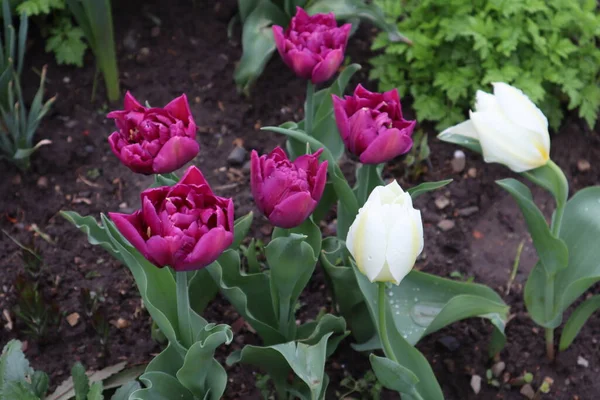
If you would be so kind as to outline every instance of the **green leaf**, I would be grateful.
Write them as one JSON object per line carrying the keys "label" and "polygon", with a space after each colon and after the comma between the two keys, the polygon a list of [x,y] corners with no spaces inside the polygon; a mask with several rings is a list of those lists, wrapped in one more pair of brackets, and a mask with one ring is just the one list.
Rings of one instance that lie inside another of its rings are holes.
{"label": "green leaf", "polygon": [[136,381],[130,381],[119,388],[115,392],[111,398],[111,400],[129,400],[130,396],[136,391],[141,389],[140,384]]}
{"label": "green leaf", "polygon": [[46,52],[54,52],[59,65],[67,64],[68,65],[75,65],[79,67],[83,67],[83,57],[88,45],[83,41],[84,33],[82,29],[73,26],[69,18],[64,18],[50,30],[50,35],[47,39],[45,48]]}
{"label": "green leaf", "polygon": [[196,398],[174,377],[166,373],[158,371],[144,373],[139,379],[146,385],[146,388],[137,390],[132,394],[130,395],[129,400],[163,400],[167,399],[188,400],[196,400]]}
{"label": "green leaf", "polygon": [[90,388],[87,396],[87,400],[103,400],[103,394],[102,396],[103,387],[102,382],[96,382],[92,384]]}
{"label": "green leaf", "polygon": [[448,143],[451,143],[459,145],[477,153],[481,154],[482,150],[481,146],[478,140],[465,136],[457,134],[451,133],[444,133],[438,135],[438,139]]}
{"label": "green leaf", "polygon": [[299,343],[303,343],[309,345],[314,345],[318,343],[325,334],[333,332],[335,336],[331,337],[327,345],[327,357],[331,356],[339,344],[350,332],[346,330],[346,323],[343,317],[339,317],[330,314],[326,314],[316,321],[311,321],[301,325],[298,329],[296,339]]}
{"label": "green leaf", "polygon": [[176,375],[180,383],[190,391],[195,396],[200,399],[215,400],[220,399],[224,392],[227,382],[227,375],[224,369],[214,358],[214,354],[217,347],[225,343],[229,344],[233,338],[230,326],[222,325],[208,327],[203,338],[192,345],[186,355],[182,367],[177,371]]}
{"label": "green leaf", "polygon": [[31,375],[33,372],[29,365],[29,363],[22,351],[22,342],[13,339],[4,346],[0,360],[0,394],[2,394],[8,384],[12,382],[25,382],[27,376]]}
{"label": "green leaf", "polygon": [[350,263],[349,259],[350,255],[343,241],[334,237],[326,237],[322,243],[322,249],[320,259],[332,292],[337,311],[343,316],[350,326],[352,335],[360,343],[367,341],[376,334],[375,328],[371,319],[368,308],[358,285],[352,268],[348,266]]}
{"label": "green leaf", "polygon": [[596,295],[586,300],[575,309],[567,321],[562,331],[559,347],[560,351],[566,350],[572,343],[585,323],[586,323],[590,316],[600,308],[600,295]]}
{"label": "green leaf", "polygon": [[41,371],[35,371],[31,379],[31,386],[35,394],[40,398],[44,398],[49,386],[49,377],[45,372]]}
{"label": "green leaf", "polygon": [[524,216],[526,222],[538,255],[545,269],[548,274],[554,274],[563,269],[567,268],[568,264],[569,251],[564,241],[552,235],[549,227],[542,213],[533,201],[531,192],[525,185],[514,179],[510,178],[495,182],[508,192],[516,201]]}
{"label": "green leaf", "polygon": [[[443,400],[443,395],[441,389],[429,364],[424,356],[404,338],[402,333],[397,328],[396,324],[392,323],[395,312],[392,311],[392,307],[386,306],[386,318],[387,322],[386,327],[391,346],[401,366],[413,372],[419,381],[415,385],[415,390],[423,399],[432,400]],[[371,317],[379,331],[378,313],[378,309],[375,303],[377,288],[377,284],[369,282],[367,278],[358,271],[358,269],[353,267],[354,272],[360,288],[365,298],[370,300],[367,303]],[[411,327],[420,326],[411,321]],[[405,283],[406,279],[400,283]],[[406,315],[410,320],[410,316]]]}
{"label": "green leaf", "polygon": [[416,386],[419,381],[418,377],[413,372],[399,364],[387,358],[381,357],[371,354],[369,357],[373,370],[379,382],[386,388],[390,390],[394,390],[405,395],[412,396],[416,393],[418,394]]}
{"label": "green leaf", "polygon": [[237,250],[238,249],[250,230],[253,219],[253,213],[252,211],[244,216],[237,219],[234,224],[234,240],[229,249]]}
{"label": "green leaf", "polygon": [[218,288],[214,281],[206,269],[200,269],[191,273],[191,278],[189,278],[189,296],[190,306],[197,314],[201,315],[208,304],[215,297],[218,292]]}
{"label": "green leaf", "polygon": [[84,367],[79,361],[72,368],[71,373],[73,380],[75,395],[75,400],[86,400],[89,390],[90,392],[89,380]]}
{"label": "green leaf", "polygon": [[240,270],[240,263],[239,252],[232,250],[228,250],[221,255],[217,262],[206,268],[219,287],[223,295],[234,307],[239,314],[252,326],[267,345],[284,342],[285,338],[278,330],[278,321],[273,308],[268,274],[264,272],[258,273],[245,273]]}
{"label": "green leaf", "polygon": [[323,399],[325,394],[328,380],[324,370],[327,353],[327,342],[334,332],[328,332],[314,345],[292,342],[280,344],[268,347],[262,347],[247,345],[241,350],[230,355],[227,361],[229,365],[239,362],[254,365],[265,370],[274,381],[276,386],[281,385],[287,386],[288,392],[290,388],[287,382],[288,373],[291,369],[303,383],[304,388],[308,389],[311,399]]}
{"label": "green leaf", "polygon": [[363,206],[373,189],[378,186],[384,185],[383,179],[381,177],[381,171],[378,165],[360,164],[356,172],[357,180],[355,190],[359,207]]}
{"label": "green leaf", "polygon": [[407,190],[413,200],[421,195],[426,193],[430,191],[436,190],[449,184],[454,180],[449,179],[448,180],[444,180],[436,182],[425,182],[418,185]]}
{"label": "green leaf", "polygon": [[27,382],[23,381],[14,381],[8,383],[0,394],[2,395],[2,399],[7,399],[30,400],[38,400],[40,399],[33,391],[31,387]]}
{"label": "green leaf", "polygon": [[567,202],[569,189],[567,180],[563,173],[557,171],[558,167],[551,161],[543,166],[537,168],[529,171],[523,172],[522,175],[534,183],[548,190],[554,197],[558,204],[563,204]]}
{"label": "green leaf", "polygon": [[110,389],[119,387],[136,380],[145,370],[147,366],[144,364],[136,365],[123,370],[103,380],[103,385],[105,389]]}
{"label": "green leaf", "polygon": [[242,36],[242,42],[243,54],[235,71],[234,76],[235,81],[239,89],[248,92],[250,87],[253,83],[261,74],[276,48],[271,27],[274,23],[281,26],[286,26],[289,20],[288,16],[280,9],[270,1],[262,0],[244,20]]}
{"label": "green leaf", "polygon": [[315,255],[319,254],[321,250],[321,246],[322,236],[320,228],[313,222],[311,218],[307,218],[302,224],[297,227],[289,229],[285,229],[276,227],[273,231],[272,240],[281,237],[288,237],[293,234],[306,236],[306,241],[312,248]]}
{"label": "green leaf", "polygon": [[279,332],[288,340],[295,338],[296,320],[294,312],[298,298],[313,274],[316,262],[316,257],[310,244],[305,241],[306,236],[292,233],[290,236],[274,238],[265,248],[265,253],[270,270],[270,288],[272,300],[272,306],[279,322]]}

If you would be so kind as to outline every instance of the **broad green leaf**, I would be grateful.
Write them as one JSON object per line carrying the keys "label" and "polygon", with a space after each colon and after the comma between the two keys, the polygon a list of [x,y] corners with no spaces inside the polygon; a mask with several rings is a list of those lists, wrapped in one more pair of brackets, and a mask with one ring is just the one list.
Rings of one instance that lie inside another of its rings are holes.
{"label": "broad green leaf", "polygon": [[2,399],[29,400],[39,400],[40,398],[34,392],[30,385],[24,380],[22,381],[16,381],[8,382],[0,393]]}
{"label": "broad green leaf", "polygon": [[135,392],[141,388],[140,384],[136,381],[131,381],[118,388],[110,399],[113,400],[129,400],[130,396]]}
{"label": "broad green leaf", "polygon": [[45,372],[41,371],[35,371],[31,379],[31,386],[35,394],[40,398],[44,398],[49,386],[49,377]]}
{"label": "broad green leaf", "polygon": [[537,168],[529,171],[523,172],[522,175],[531,181],[552,193],[557,203],[562,204],[567,203],[569,187],[566,178],[560,169],[551,160],[543,166]]}
{"label": "broad green leaf", "polygon": [[[418,381],[415,385],[415,389],[421,398],[429,400],[443,400],[443,395],[441,389],[429,364],[424,356],[404,338],[404,334],[398,330],[396,324],[392,323],[395,312],[394,308],[388,303],[385,308],[386,318],[386,328],[390,343],[396,358],[401,366],[411,371],[417,377]],[[377,330],[379,331],[378,310],[375,300],[377,297],[377,284],[369,282],[367,278],[354,267],[352,267],[360,288],[365,298],[371,300],[366,302],[368,306],[371,317],[375,324]],[[415,322],[411,322],[412,326],[416,326]]]}
{"label": "broad green leaf", "polygon": [[89,380],[84,367],[79,361],[71,368],[71,375],[72,375],[75,394],[75,400],[86,400],[89,390],[90,392]]}
{"label": "broad green leaf", "polygon": [[328,182],[325,187],[323,194],[312,216],[313,219],[317,224],[326,218],[332,207],[337,201],[337,197],[334,189],[332,184]]}
{"label": "broad green leaf", "polygon": [[240,270],[240,263],[239,252],[232,250],[226,250],[217,261],[207,268],[211,276],[220,288],[221,292],[234,307],[239,314],[254,328],[266,344],[280,343],[285,341],[285,337],[279,332],[277,318],[273,310],[268,273],[264,272],[260,273],[245,273]]}
{"label": "broad green leaf", "polygon": [[394,390],[404,395],[413,396],[418,392],[416,386],[419,381],[418,377],[413,372],[390,359],[383,357],[379,357],[372,353],[369,357],[370,362],[374,372],[379,382],[386,388],[390,390]]}
{"label": "broad green leaf", "polygon": [[144,373],[139,379],[145,384],[146,388],[137,390],[132,394],[130,395],[129,400],[163,400],[167,399],[188,400],[196,400],[196,398],[174,377],[166,373],[158,371]]}
{"label": "broad green leaf", "polygon": [[[386,299],[397,331],[412,345],[416,345],[421,338],[457,321],[472,317],[482,317],[490,320],[496,329],[503,333],[508,316],[509,307],[505,304],[499,295],[487,286],[471,283],[460,282],[413,270],[401,282],[399,286],[391,285],[386,291]],[[367,285],[368,279],[355,270],[355,273],[365,299],[369,299],[371,309],[376,308],[377,285]],[[364,346],[356,346],[361,350],[372,349],[374,343],[370,342]]]}
{"label": "broad green leaf", "polygon": [[270,271],[270,288],[272,300],[272,306],[277,317],[279,332],[288,340],[295,338],[296,320],[294,313],[295,306],[300,295],[314,272],[316,261],[316,256],[310,244],[305,241],[306,236],[292,233],[291,236],[274,238],[265,248],[265,253]]}
{"label": "broad green leaf", "polygon": [[376,332],[361,291],[357,284],[355,276],[352,268],[347,266],[350,264],[349,258],[350,256],[344,242],[334,237],[326,237],[322,243],[322,250],[320,258],[323,267],[332,292],[337,310],[346,320],[351,328],[351,332],[357,342],[362,343],[368,341]]}
{"label": "broad green leaf", "polygon": [[314,345],[318,343],[324,335],[330,332],[333,332],[335,336],[331,337],[327,344],[327,357],[331,356],[336,349],[338,345],[350,332],[346,330],[346,323],[343,317],[339,317],[330,314],[326,314],[316,321],[311,321],[304,324],[299,327],[297,332],[296,339],[299,343],[310,345]]}
{"label": "broad green leaf", "polygon": [[201,315],[208,304],[215,297],[218,292],[218,288],[214,281],[206,269],[200,269],[191,273],[192,277],[189,280],[189,296],[190,306],[197,314]]}
{"label": "broad green leaf", "polygon": [[449,133],[444,134],[439,134],[438,139],[442,141],[459,145],[477,153],[481,154],[482,150],[481,146],[478,140],[465,136],[457,134]]}
{"label": "broad green leaf", "polygon": [[399,32],[395,24],[386,21],[385,15],[375,3],[370,3],[363,0],[339,0],[335,1],[327,0],[317,0],[309,4],[306,10],[309,14],[324,13],[328,13],[333,12],[337,19],[346,20],[361,19],[369,22],[383,30],[388,34],[390,41],[395,42],[402,41],[408,43],[412,42]]}
{"label": "broad green leaf", "polygon": [[234,224],[234,240],[229,249],[237,250],[247,235],[251,227],[253,219],[253,213],[252,211],[247,214],[237,219]]}
{"label": "broad green leaf", "polygon": [[307,218],[302,224],[297,227],[289,229],[285,229],[276,227],[273,232],[272,236],[272,240],[281,237],[288,237],[292,234],[298,234],[306,236],[306,241],[312,248],[315,255],[319,254],[321,250],[321,246],[322,236],[320,228],[313,222],[311,218]]}
{"label": "broad green leaf", "polygon": [[324,369],[327,352],[327,341],[334,334],[330,332],[323,336],[317,344],[311,346],[302,343],[290,342],[267,347],[262,347],[247,345],[240,351],[233,353],[226,362],[230,365],[239,362],[254,365],[265,370],[275,382],[276,386],[283,383],[285,385],[290,368],[309,390],[310,399],[323,399],[325,394],[327,381]]}
{"label": "broad green leaf", "polygon": [[359,207],[363,206],[373,189],[378,186],[384,185],[383,179],[381,177],[381,173],[377,165],[373,165],[361,164],[358,168],[356,172],[357,179],[355,191]]}
{"label": "broad green leaf", "polygon": [[102,382],[94,382],[90,387],[87,397],[87,400],[103,400],[103,394],[102,396],[103,387]]}
{"label": "broad green leaf", "polygon": [[421,195],[426,193],[430,191],[436,190],[449,184],[454,180],[449,179],[448,180],[444,180],[436,182],[425,182],[418,185],[407,190],[413,200]]}
{"label": "broad green leaf", "polygon": [[590,316],[600,308],[600,295],[596,295],[586,300],[575,309],[567,321],[562,331],[559,348],[562,351],[566,350],[571,344],[579,333],[584,324],[586,323]]}
{"label": "broad green leaf", "polygon": [[[45,400],[64,400],[69,399],[75,396],[75,384],[72,376],[71,376],[60,384],[51,395],[45,397]],[[93,372],[87,376],[90,383],[101,382],[116,374],[124,368],[127,362],[121,362],[117,364],[109,366],[101,370]]]}
{"label": "broad green leaf", "polygon": [[234,337],[229,326],[223,325],[218,326],[209,326],[203,338],[192,345],[186,355],[182,366],[176,374],[179,382],[198,398],[212,400],[219,400],[224,393],[227,381],[227,374],[221,365],[214,359],[214,355],[216,348],[225,343],[229,344]]}
{"label": "broad green leaf", "polygon": [[271,26],[275,24],[286,27],[290,18],[284,12],[271,2],[263,0],[257,6],[245,19],[243,26],[242,39],[243,54],[235,71],[234,76],[235,81],[239,89],[248,92],[249,88],[253,83],[261,74],[276,48]]}
{"label": "broad green leaf", "polygon": [[136,380],[145,370],[147,366],[145,364],[141,364],[130,367],[103,380],[103,384],[105,389],[110,389],[119,387]]}
{"label": "broad green leaf", "polygon": [[590,287],[600,279],[600,248],[597,244],[597,239],[600,235],[600,185],[583,189],[574,195],[567,203],[559,236],[566,244],[569,250],[569,257],[568,268],[557,272],[554,282],[555,314],[550,322],[543,317],[543,298],[546,285],[546,277],[539,263],[531,272],[525,288],[525,300],[528,310],[536,322],[545,327],[555,327],[559,325],[564,311]]}
{"label": "broad green leaf", "polygon": [[554,274],[563,269],[567,268],[569,255],[568,249],[564,241],[554,236],[551,231],[542,213],[535,204],[530,190],[524,184],[514,179],[510,178],[495,182],[509,193],[516,201],[523,214],[533,240],[534,246],[541,261],[545,269],[548,274]]}
{"label": "broad green leaf", "polygon": [[168,173],[170,174],[158,174],[154,175],[154,183],[151,187],[155,188],[158,187],[169,186],[173,186],[179,182],[179,177],[173,173]]}
{"label": "broad green leaf", "polygon": [[33,370],[30,368],[29,363],[22,350],[22,343],[17,340],[11,340],[4,346],[0,360],[0,395],[8,383],[13,382],[25,382],[26,377],[33,373]]}
{"label": "broad green leaf", "polygon": [[99,245],[107,251],[114,257],[123,262],[123,260],[113,245],[110,239],[110,235],[105,226],[101,225],[91,216],[82,216],[76,212],[70,211],[60,211],[61,216],[70,222],[88,236],[89,243],[93,245]]}
{"label": "broad green leaf", "polygon": [[266,1],[270,1],[268,0],[238,0],[238,12],[239,12],[242,23],[244,23],[246,19],[250,14],[261,2]]}

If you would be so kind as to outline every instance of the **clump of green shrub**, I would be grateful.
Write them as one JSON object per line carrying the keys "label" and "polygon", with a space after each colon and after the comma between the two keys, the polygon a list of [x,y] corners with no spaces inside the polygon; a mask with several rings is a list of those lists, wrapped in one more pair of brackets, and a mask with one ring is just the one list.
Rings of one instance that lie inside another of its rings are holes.
{"label": "clump of green shrub", "polygon": [[542,0],[406,0],[401,8],[396,0],[376,0],[389,17],[400,19],[397,28],[413,40],[413,46],[390,42],[386,35],[379,34],[372,47],[383,52],[370,60],[372,65],[371,78],[379,80],[380,91],[398,87],[402,95],[410,95],[414,100],[413,106],[420,121],[426,120],[435,121],[437,129],[441,129],[462,121],[477,89],[489,91],[491,82],[504,81],[522,89],[542,110],[549,119],[552,127],[557,129],[564,116],[564,109],[575,110],[593,128],[600,108],[600,49],[596,46],[600,36],[600,13],[596,0],[556,0],[549,2]]}

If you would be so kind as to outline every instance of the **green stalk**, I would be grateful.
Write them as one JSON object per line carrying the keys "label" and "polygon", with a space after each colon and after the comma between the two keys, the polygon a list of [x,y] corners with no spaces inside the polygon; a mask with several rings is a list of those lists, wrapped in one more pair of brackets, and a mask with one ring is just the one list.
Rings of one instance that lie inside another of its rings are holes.
{"label": "green stalk", "polygon": [[187,272],[175,272],[176,278],[177,308],[178,320],[181,344],[188,349],[193,343],[193,337],[190,316],[189,289],[188,290]]}
{"label": "green stalk", "polygon": [[279,331],[288,341],[289,329],[289,323],[290,297],[280,299],[279,304]]}
{"label": "green stalk", "polygon": [[386,322],[385,291],[385,282],[378,282],[378,302],[379,324],[379,331],[383,349],[386,356],[394,362],[399,363],[394,353],[388,337]]}
{"label": "green stalk", "polygon": [[308,79],[306,94],[305,120],[305,131],[308,135],[312,136],[312,129],[314,114],[314,95],[315,87],[313,83]]}

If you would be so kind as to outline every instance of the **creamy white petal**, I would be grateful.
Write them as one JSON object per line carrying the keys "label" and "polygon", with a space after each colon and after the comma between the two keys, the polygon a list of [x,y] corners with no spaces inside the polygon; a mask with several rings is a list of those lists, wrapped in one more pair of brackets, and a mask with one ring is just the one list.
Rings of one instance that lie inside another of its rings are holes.
{"label": "creamy white petal", "polygon": [[475,111],[480,112],[488,111],[495,112],[500,109],[500,107],[494,95],[478,90],[476,93],[476,98]]}
{"label": "creamy white petal", "polygon": [[471,120],[467,120],[454,126],[448,128],[439,134],[438,136],[442,141],[446,137],[456,134],[475,139],[478,139],[478,134]]}
{"label": "creamy white petal", "polygon": [[354,231],[350,239],[351,245],[348,249],[353,256],[360,271],[368,277],[370,281],[373,281],[381,271],[385,263],[386,235],[385,225],[379,207],[363,207],[351,227]]}
{"label": "creamy white petal", "polygon": [[512,86],[502,82],[493,83],[494,89],[494,93],[503,113],[514,123],[538,134],[547,154],[549,152],[550,144],[550,139],[548,129],[548,120],[538,107],[520,90]]}
{"label": "creamy white petal", "polygon": [[422,230],[417,225],[415,220],[412,215],[412,209],[395,206],[394,210],[389,217],[391,224],[388,234],[388,244],[386,254],[386,260],[395,284],[399,284],[402,279],[412,270],[423,243]]}
{"label": "creamy white petal", "polygon": [[497,162],[505,165],[515,172],[521,172],[536,168],[546,163],[548,159],[548,155],[544,150],[544,146],[539,137],[536,133],[515,124],[501,114],[492,112],[471,112],[470,116],[479,134],[479,140],[481,144],[484,158],[486,162]]}

